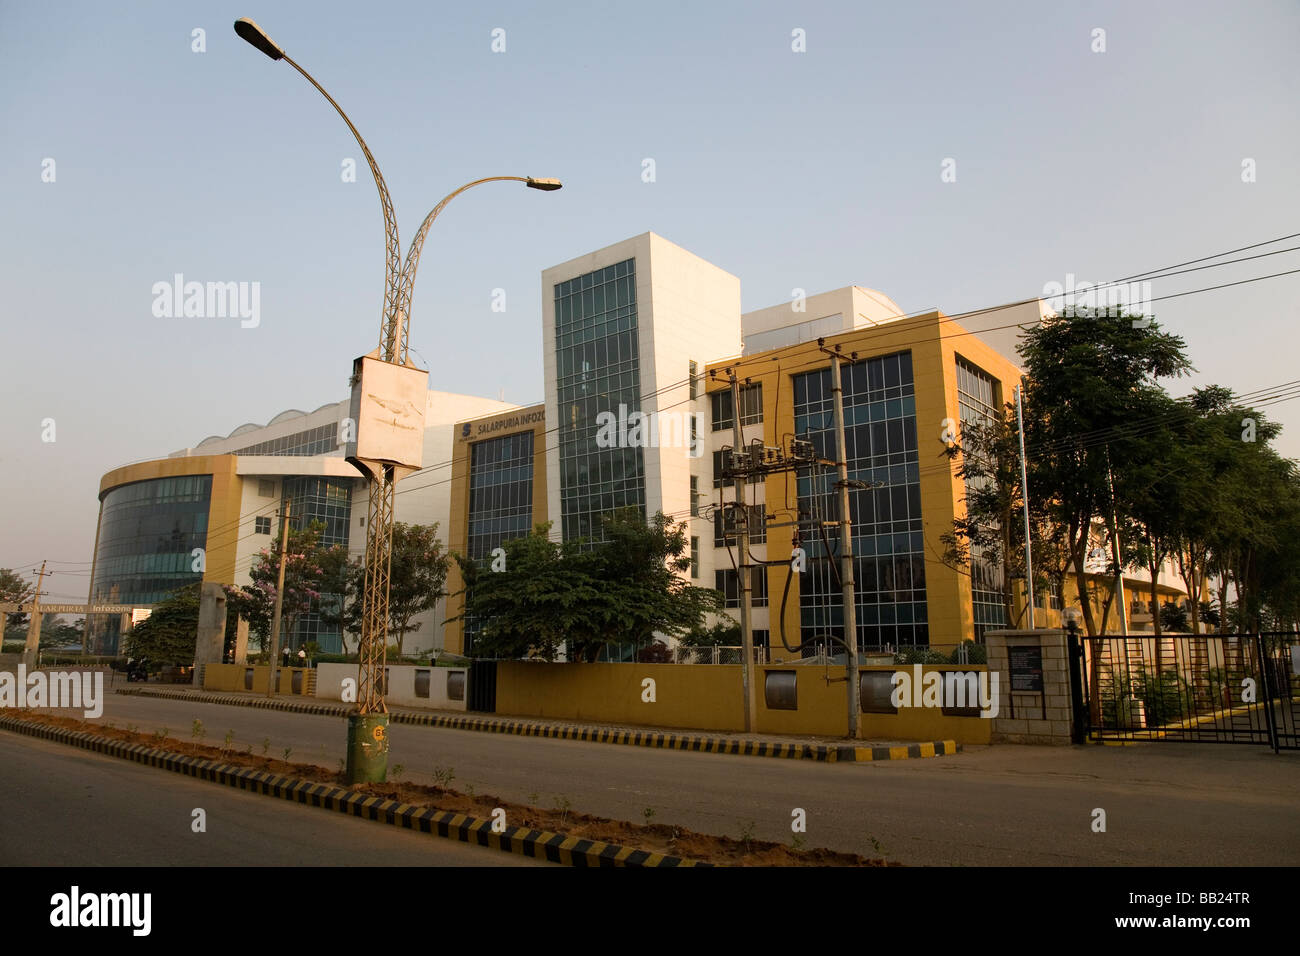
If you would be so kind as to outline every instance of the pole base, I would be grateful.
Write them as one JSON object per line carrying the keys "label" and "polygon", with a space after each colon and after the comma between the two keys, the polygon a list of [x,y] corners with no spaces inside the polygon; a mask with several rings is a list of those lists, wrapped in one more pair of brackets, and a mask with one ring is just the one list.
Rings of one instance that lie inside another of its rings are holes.
{"label": "pole base", "polygon": [[354,713],[348,716],[347,757],[346,777],[349,783],[381,783],[386,781],[388,754],[388,727],[389,715],[385,713],[359,714]]}

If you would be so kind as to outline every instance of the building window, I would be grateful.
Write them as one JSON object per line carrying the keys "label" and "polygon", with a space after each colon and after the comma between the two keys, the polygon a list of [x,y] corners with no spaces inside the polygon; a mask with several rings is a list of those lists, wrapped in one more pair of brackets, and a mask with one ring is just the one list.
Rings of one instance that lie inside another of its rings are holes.
{"label": "building window", "polygon": [[[469,508],[467,516],[467,549],[469,558],[484,565],[489,561],[493,550],[510,540],[526,537],[532,529],[534,462],[534,433],[529,430],[473,443],[470,450],[469,490]],[[463,621],[464,652],[472,655],[476,638],[484,622],[468,614]]]}
{"label": "building window", "polygon": [[[737,570],[715,570],[715,589],[723,593],[725,598],[725,608],[740,608],[741,597]],[[749,570],[751,574],[751,607],[766,607],[768,603],[767,578],[763,568],[750,566]]]}
{"label": "building window", "polygon": [[[741,425],[757,424],[762,422],[762,388],[761,383],[740,386]],[[734,428],[734,421],[732,411],[732,396],[730,388],[711,393],[712,431]]]}
{"label": "building window", "polygon": [[[871,488],[852,488],[849,493],[853,540],[858,646],[926,646],[929,640],[925,569],[926,551],[922,521],[914,379],[910,352],[901,352],[847,364],[842,369],[848,479],[872,484]],[[827,528],[823,538],[820,522],[839,518],[837,475],[833,469],[815,469],[797,479],[801,538],[808,557],[806,570],[800,574],[801,638],[824,642],[827,635],[843,638],[842,589],[830,563],[838,560],[838,534]],[[837,459],[830,368],[793,375],[795,436],[812,444],[817,458]]]}
{"label": "building window", "polygon": [[[730,546],[737,540],[737,530],[733,521],[723,516],[732,514],[731,509],[717,509],[714,513],[714,547]],[[766,543],[766,520],[765,505],[749,505],[749,539],[751,544]]]}
{"label": "building window", "polygon": [[698,485],[698,477],[693,475],[690,478],[690,514],[692,517],[699,516]]}
{"label": "building window", "polygon": [[268,498],[273,498],[275,495],[275,481],[267,479],[259,479],[258,484],[258,493],[259,497]]}
{"label": "building window", "polygon": [[1049,588],[1049,597],[1051,609],[1060,611],[1064,609],[1063,589],[1061,578],[1053,578],[1050,583]]}
{"label": "building window", "polygon": [[699,570],[700,557],[699,552],[699,538],[693,535],[690,540],[691,548],[691,578],[698,579],[700,575]]}
{"label": "building window", "polygon": [[[1004,596],[1007,586],[1003,562],[990,559],[982,547],[972,547],[970,557],[974,635],[980,641],[985,631],[991,628],[1007,626]],[[971,424],[987,427],[999,420],[1001,414],[997,404],[997,386],[992,377],[959,356],[956,360],[956,386],[961,427]],[[992,483],[990,478],[978,479],[970,478],[965,483],[966,498]],[[1034,603],[1041,607],[1041,598],[1036,594]]]}
{"label": "building window", "polygon": [[264,517],[255,517],[255,534],[265,534],[269,535],[271,532],[271,518],[268,516]]}
{"label": "building window", "polygon": [[693,360],[689,362],[689,397],[692,401],[698,398],[698,367],[697,362]]}
{"label": "building window", "polygon": [[622,405],[630,412],[641,410],[640,375],[635,262],[634,258],[555,284],[554,296],[557,402],[565,424],[557,434],[560,493],[560,528],[563,540],[585,539],[593,543],[603,538],[602,516],[622,508],[637,508],[644,516],[646,505],[645,461],[642,447],[604,447],[597,441],[601,413],[619,414]]}

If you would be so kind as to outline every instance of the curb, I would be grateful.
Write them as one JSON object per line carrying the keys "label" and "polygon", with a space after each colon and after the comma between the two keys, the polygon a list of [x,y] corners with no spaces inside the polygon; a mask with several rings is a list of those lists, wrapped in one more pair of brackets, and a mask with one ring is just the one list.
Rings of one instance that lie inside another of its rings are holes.
{"label": "curb", "polygon": [[406,829],[574,867],[713,867],[709,864],[550,831],[509,827],[500,833],[492,832],[492,820],[453,812],[419,808],[395,800],[357,793],[348,789],[182,755],[161,749],[108,740],[92,734],[4,717],[0,719],[0,729],[72,746],[258,794],[262,794]]}
{"label": "curb", "polygon": [[[833,744],[813,744],[744,740],[726,737],[568,726],[505,719],[396,711],[389,714],[390,722],[443,728],[689,751],[707,753],[811,760],[823,762],[873,762],[952,755],[961,751],[961,745],[952,740],[874,747]],[[183,691],[139,689],[117,689],[116,694],[260,708],[332,716],[346,716],[354,711],[350,707],[281,698],[252,698],[241,695],[197,695]]]}

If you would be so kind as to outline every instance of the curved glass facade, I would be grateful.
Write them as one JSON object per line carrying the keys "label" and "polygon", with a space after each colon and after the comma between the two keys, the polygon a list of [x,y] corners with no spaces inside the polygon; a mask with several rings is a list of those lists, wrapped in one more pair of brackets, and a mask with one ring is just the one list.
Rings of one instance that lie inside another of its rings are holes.
{"label": "curved glass facade", "polygon": [[[197,569],[193,550],[206,548],[212,477],[208,475],[163,478],[131,483],[108,491],[101,500],[103,508],[92,593],[95,602],[143,604],[156,603],[178,588],[203,579],[202,571]],[[92,643],[99,653],[118,654],[119,623],[117,617],[97,616],[92,627]]]}

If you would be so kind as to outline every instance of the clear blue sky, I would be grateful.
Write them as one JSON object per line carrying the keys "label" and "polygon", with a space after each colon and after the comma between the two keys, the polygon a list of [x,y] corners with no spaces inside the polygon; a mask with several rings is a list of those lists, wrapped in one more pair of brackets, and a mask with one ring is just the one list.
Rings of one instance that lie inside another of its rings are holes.
{"label": "clear blue sky", "polygon": [[[350,359],[376,345],[383,284],[382,219],[364,163],[354,184],[340,181],[341,162],[359,151],[330,106],[286,64],[272,62],[234,36],[234,19],[250,15],[340,101],[369,141],[392,191],[404,247],[430,206],[464,181],[495,174],[560,176],[565,190],[547,195],[505,183],[483,186],[452,203],[429,237],[414,298],[411,340],[437,388],[525,402],[542,398],[540,270],[650,229],[740,276],[746,310],[854,283],[883,290],[909,312],[936,306],[951,313],[1031,296],[1070,273],[1098,282],[1300,231],[1299,8],[1292,0],[1236,3],[817,3],[797,2],[423,3],[2,3],[0,10],[0,319],[3,323],[0,567],[57,559],[54,595],[84,600],[100,477],[108,468],[194,445],[206,436],[345,397]],[[1186,338],[1198,375],[1170,391],[1212,381],[1243,391],[1295,380],[1300,275],[1157,304],[1158,320]],[[236,319],[154,318],[151,287],[178,272],[193,280],[261,282],[261,325],[244,330]],[[1300,266],[1295,253],[1155,283],[1156,296]],[[1285,454],[1300,457],[1300,402],[1275,406]],[[957,182],[941,183],[940,163],[956,159]],[[1242,159],[1256,160],[1257,182],[1241,182]],[[1106,53],[1091,52],[1093,28],[1106,30]],[[193,29],[206,29],[206,53],[191,52]],[[507,312],[490,310],[494,288],[506,289]],[[791,52],[793,29],[806,30],[806,53]],[[645,157],[656,161],[657,182],[641,182]],[[41,442],[44,418],[56,420],[56,442]],[[55,159],[56,182],[41,182],[43,159]],[[506,30],[506,52],[490,50],[495,27]]]}

